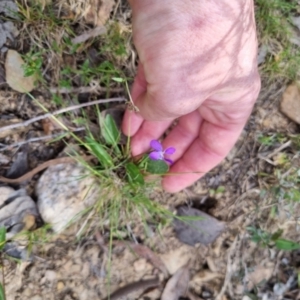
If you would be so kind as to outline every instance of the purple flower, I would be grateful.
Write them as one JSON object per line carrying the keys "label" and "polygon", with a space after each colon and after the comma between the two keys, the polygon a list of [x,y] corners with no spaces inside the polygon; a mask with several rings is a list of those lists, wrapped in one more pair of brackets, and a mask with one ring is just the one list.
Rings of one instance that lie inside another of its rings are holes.
{"label": "purple flower", "polygon": [[165,157],[166,153],[168,155],[174,154],[176,150],[174,147],[168,147],[168,148],[164,150],[161,143],[160,142],[156,140],[152,140],[150,143],[150,145],[154,150],[149,154],[149,158],[153,160],[163,160],[171,164],[173,163],[173,161]]}

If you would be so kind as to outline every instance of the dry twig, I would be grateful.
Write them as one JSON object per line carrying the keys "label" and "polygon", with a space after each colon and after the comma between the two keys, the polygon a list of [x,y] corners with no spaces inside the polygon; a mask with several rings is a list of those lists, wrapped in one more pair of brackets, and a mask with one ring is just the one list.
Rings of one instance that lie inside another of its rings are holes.
{"label": "dry twig", "polygon": [[169,273],[165,265],[158,255],[155,254],[151,249],[144,245],[138,244],[134,244],[129,242],[123,241],[117,241],[113,243],[116,246],[128,246],[133,252],[149,261],[154,267],[158,269],[164,274],[165,278],[168,278],[169,274]]}
{"label": "dry twig", "polygon": [[89,39],[89,38],[93,38],[106,33],[106,28],[102,25],[100,26],[98,26],[88,31],[87,31],[80,35],[72,39],[71,41],[73,44],[77,44],[82,43]]}
{"label": "dry twig", "polygon": [[93,105],[104,103],[123,101],[127,101],[126,100],[125,98],[113,98],[109,99],[101,99],[93,101],[86,103],[76,105],[65,108],[55,111],[52,113],[47,113],[43,115],[35,117],[26,121],[19,123],[6,126],[0,128],[0,132],[20,127],[27,126],[32,123],[61,114],[67,112],[81,108]]}
{"label": "dry twig", "polygon": [[60,88],[52,87],[49,89],[51,93],[56,94],[67,94],[74,93],[78,94],[85,93],[97,93],[110,91],[111,92],[121,92],[125,89],[121,88],[111,88],[101,87],[100,85],[96,85],[94,86],[82,87],[74,88],[76,87],[66,88]]}
{"label": "dry twig", "polygon": [[292,141],[290,140],[288,141],[280,146],[280,147],[276,149],[271,153],[268,156],[267,154],[267,158],[271,158],[278,153],[287,148],[291,146],[292,145]]}
{"label": "dry twig", "polygon": [[215,299],[217,300],[221,300],[227,289],[230,282],[232,276],[234,272],[235,266],[234,266],[236,262],[233,260],[235,260],[235,256],[234,254],[235,252],[240,250],[240,243],[242,239],[243,238],[239,235],[237,235],[230,248],[227,255],[227,264],[226,273],[223,285],[221,291],[219,291],[219,292]]}
{"label": "dry twig", "polygon": [[14,143],[10,145],[4,145],[1,149],[1,144],[0,147],[0,152],[16,147],[19,147],[25,144],[31,143],[32,142],[36,142],[40,141],[45,140],[56,138],[60,136],[64,136],[66,134],[70,132],[77,132],[82,131],[86,129],[85,127],[82,127],[71,130],[68,132],[59,133],[55,134],[38,137],[33,138],[20,142]]}

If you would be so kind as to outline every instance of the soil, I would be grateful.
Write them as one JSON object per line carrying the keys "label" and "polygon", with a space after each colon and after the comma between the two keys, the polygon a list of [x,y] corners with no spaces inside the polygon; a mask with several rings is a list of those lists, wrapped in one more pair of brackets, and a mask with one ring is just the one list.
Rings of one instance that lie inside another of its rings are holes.
{"label": "soil", "polygon": [[[287,83],[283,80],[275,83],[263,79],[262,89],[252,114],[240,138],[226,159],[217,167],[190,188],[175,195],[166,193],[158,187],[154,190],[151,196],[167,207],[173,208],[180,205],[187,205],[200,209],[226,224],[226,229],[215,242],[207,246],[202,245],[190,246],[183,243],[177,238],[172,227],[168,226],[159,230],[155,227],[150,235],[146,235],[143,228],[139,226],[132,228],[131,237],[126,237],[123,242],[114,243],[110,252],[107,234],[96,230],[78,241],[75,237],[74,227],[58,235],[48,234],[47,241],[37,241],[31,243],[33,259],[17,261],[3,254],[5,291],[8,300],[18,299],[43,300],[51,299],[62,300],[108,299],[107,295],[129,284],[158,277],[161,281],[157,287],[136,286],[131,293],[119,299],[137,299],[152,300],[160,298],[168,280],[180,268],[188,264],[190,272],[189,288],[190,294],[181,299],[233,300],[242,299],[300,299],[297,279],[300,262],[300,250],[280,251],[273,247],[265,247],[252,241],[247,227],[256,227],[272,234],[279,229],[283,230],[282,236],[286,239],[298,241],[299,232],[297,214],[299,210],[297,203],[289,203],[277,200],[270,190],[279,185],[276,170],[280,169],[282,173],[299,164],[296,144],[276,152],[281,146],[299,133],[299,127],[280,112],[279,103]],[[29,170],[46,161],[57,157],[66,144],[61,140],[54,143],[48,143],[43,140],[28,143],[22,146],[7,146],[47,135],[42,123],[36,122],[29,126],[25,126],[0,134],[0,175],[4,175],[15,159],[17,154],[27,147]],[[28,96],[12,91],[10,87],[0,82],[0,127],[30,119],[44,113],[43,109]],[[37,89],[32,93],[47,110],[54,111],[57,107],[46,92]],[[114,17],[121,21],[123,15],[124,26],[129,26],[130,22],[128,6],[121,4]],[[23,186],[35,200],[34,188],[38,175]],[[279,154],[284,154],[290,164],[281,166],[279,162]],[[261,136],[274,138],[272,143],[261,143]],[[135,241],[139,242],[146,249],[132,250]],[[134,65],[129,65],[125,71],[134,73]],[[150,257],[152,254],[163,262],[162,265]],[[86,112],[93,120],[94,116],[89,107]],[[113,95],[125,95],[124,90]],[[66,96],[66,102],[72,103],[72,99]],[[1,53],[0,70],[4,60]],[[95,96],[90,92],[88,101]]]}

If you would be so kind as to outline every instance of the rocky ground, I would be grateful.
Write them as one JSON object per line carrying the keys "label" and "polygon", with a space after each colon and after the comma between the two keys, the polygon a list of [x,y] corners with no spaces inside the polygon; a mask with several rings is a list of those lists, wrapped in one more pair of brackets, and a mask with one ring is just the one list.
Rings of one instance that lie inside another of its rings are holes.
{"label": "rocky ground", "polygon": [[[68,214],[75,215],[86,209],[95,194],[105,197],[111,197],[100,184],[93,190],[85,188],[93,185],[86,176],[86,170],[79,161],[50,167],[45,171],[22,183],[12,184],[2,183],[0,201],[15,198],[0,209],[0,221],[7,229],[13,242],[8,245],[2,259],[6,299],[79,299],[110,299],[140,299],[184,299],[251,300],[300,299],[299,282],[299,198],[299,115],[300,91],[296,84],[282,78],[275,80],[262,76],[262,90],[251,116],[239,140],[224,162],[190,188],[175,195],[165,193],[157,186],[151,190],[150,198],[172,211],[181,206],[205,216],[205,222],[196,223],[199,229],[179,230],[177,225],[157,226],[148,221],[147,232],[142,223],[130,220],[110,239],[107,220],[102,220],[106,225],[106,230],[94,223],[83,233],[83,229],[95,216],[88,213],[68,229],[60,231],[69,222]],[[0,22],[6,37],[0,36],[0,161],[0,175],[12,178],[17,178],[42,163],[61,156],[67,142],[74,145],[74,139],[70,136],[53,141],[64,129],[50,118],[27,123],[22,123],[45,114],[45,110],[53,112],[80,103],[85,103],[99,98],[122,97],[126,96],[126,88],[115,81],[103,90],[104,83],[92,78],[94,85],[85,84],[82,73],[73,77],[72,87],[59,85],[54,79],[66,80],[66,68],[62,76],[54,67],[60,64],[65,66],[82,64],[86,55],[92,65],[110,59],[107,53],[95,54],[95,48],[99,42],[103,48],[108,43],[104,37],[92,42],[91,38],[99,36],[105,22],[117,22],[121,33],[127,38],[117,42],[126,45],[127,56],[113,60],[129,76],[134,76],[136,56],[131,43],[130,28],[130,10],[125,2],[104,1],[95,16],[87,4],[93,5],[93,1],[70,1],[65,8],[60,1],[41,1],[42,9],[50,5],[65,12],[60,17],[75,23],[76,39],[85,39],[74,60],[69,53],[58,57],[51,52],[41,55],[43,59],[47,58],[52,64],[43,63],[40,67],[43,74],[34,73],[24,78],[20,68],[26,58],[19,56],[30,51],[30,44],[39,43],[38,35],[42,32],[33,16],[26,18],[29,25],[25,26],[5,12],[2,3],[6,2],[12,10],[16,9],[14,1],[3,1],[0,5],[0,14],[6,16]],[[59,120],[75,132],[80,126],[81,111],[77,110],[74,114],[59,115]],[[94,108],[89,106],[84,109],[93,127],[95,118]],[[29,13],[34,5],[21,0],[18,4],[25,8],[22,14]],[[41,74],[47,82],[46,87],[44,83],[33,84]],[[264,64],[264,57],[260,51],[260,63]],[[29,203],[25,210],[19,204]],[[51,97],[53,93],[59,95],[60,99]],[[43,224],[52,222],[56,218],[51,227]],[[62,33],[54,26],[57,35]],[[29,43],[23,37],[31,37]],[[73,90],[65,94],[63,89]],[[17,190],[17,197],[11,189]],[[36,66],[30,65],[36,72]],[[74,177],[80,180],[68,180]]]}

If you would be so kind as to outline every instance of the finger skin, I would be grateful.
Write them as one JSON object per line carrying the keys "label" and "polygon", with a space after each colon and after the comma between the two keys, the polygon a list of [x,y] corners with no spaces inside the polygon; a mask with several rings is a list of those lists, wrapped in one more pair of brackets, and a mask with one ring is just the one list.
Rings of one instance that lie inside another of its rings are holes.
{"label": "finger skin", "polygon": [[[226,156],[237,140],[243,128],[243,125],[238,125],[231,128],[223,128],[204,121],[201,127],[199,136],[195,139],[191,145],[181,158],[170,168],[169,175],[164,177],[162,184],[164,189],[171,193],[175,193],[189,186],[202,177],[209,171],[220,163]],[[186,174],[179,174],[184,173]]]}
{"label": "finger skin", "polygon": [[195,1],[165,0],[130,0],[133,12],[133,40],[139,55],[140,63],[132,89],[132,100],[139,109],[139,113],[126,111],[123,123],[123,132],[131,138],[132,155],[137,155],[147,150],[151,139],[158,139],[174,120],[179,122],[162,143],[164,147],[176,147],[176,152],[169,157],[176,162],[171,166],[170,173],[163,178],[163,187],[170,192],[177,192],[190,185],[222,161],[238,138],[246,122],[258,93],[259,79],[256,60],[257,46],[254,13],[254,5],[252,0],[213,0]]}
{"label": "finger skin", "polygon": [[199,133],[197,137],[179,160],[170,168],[169,175],[164,177],[162,184],[164,189],[169,192],[175,193],[189,186],[202,177],[207,172],[219,164],[226,156],[234,145],[242,131],[251,112],[260,87],[258,80],[253,86],[252,93],[243,93],[245,99],[234,101],[228,105],[219,105],[217,110],[215,106],[215,101],[207,101],[203,106],[199,108],[200,115],[202,116],[203,120],[200,126]]}
{"label": "finger skin", "polygon": [[163,134],[171,124],[173,122],[171,121],[163,121],[159,122],[151,121],[144,121],[141,126],[138,132],[132,137],[131,142],[131,151],[133,156],[135,156],[145,152],[150,149],[150,144],[151,140],[156,140],[160,139]]}
{"label": "finger skin", "polygon": [[177,124],[171,131],[165,139],[162,144],[164,149],[166,149],[173,146],[176,150],[174,154],[173,153],[171,157],[173,161],[177,161],[185,152],[196,138],[198,137],[199,133],[199,129],[203,120],[198,110],[184,116],[179,119]]}

